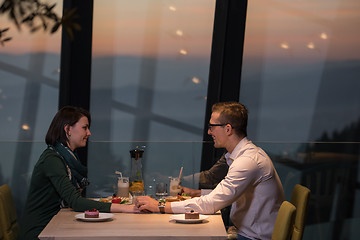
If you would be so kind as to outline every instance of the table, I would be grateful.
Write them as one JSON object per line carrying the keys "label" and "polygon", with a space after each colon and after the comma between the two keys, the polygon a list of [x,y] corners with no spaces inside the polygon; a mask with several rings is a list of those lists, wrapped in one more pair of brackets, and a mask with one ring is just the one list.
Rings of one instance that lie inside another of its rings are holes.
{"label": "table", "polygon": [[39,236],[40,240],[57,239],[65,240],[72,239],[76,240],[87,239],[133,239],[137,240],[146,239],[170,239],[178,240],[185,239],[189,240],[194,239],[210,239],[215,240],[219,239],[224,240],[228,237],[220,214],[207,215],[209,218],[202,223],[192,224],[187,224],[177,223],[170,218],[171,214],[138,214],[114,213],[114,217],[110,221],[98,222],[85,222],[75,219],[75,215],[80,213],[67,209],[63,209],[56,215],[55,215]]}

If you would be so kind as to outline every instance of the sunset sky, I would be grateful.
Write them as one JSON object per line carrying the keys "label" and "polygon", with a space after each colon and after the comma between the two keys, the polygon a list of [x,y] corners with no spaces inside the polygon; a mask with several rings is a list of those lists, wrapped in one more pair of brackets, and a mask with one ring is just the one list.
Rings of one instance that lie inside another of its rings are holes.
{"label": "sunset sky", "polygon": [[[116,55],[175,57],[182,54],[194,57],[208,57],[210,53],[215,3],[215,0],[182,1],[160,0],[123,1],[111,0],[104,1],[95,0],[94,10],[93,56]],[[276,58],[286,56],[286,54],[306,59],[313,54],[326,54],[327,58],[340,59],[357,59],[360,52],[360,37],[358,31],[353,30],[360,25],[360,0],[302,1],[249,0],[245,50],[247,56],[258,56],[269,54]],[[5,47],[0,47],[0,52],[18,54],[30,52],[46,51],[56,53],[60,52],[61,30],[52,35],[41,32],[34,34],[29,34],[28,29],[24,28],[19,33],[14,26],[9,24],[5,16],[0,16],[1,27],[10,26],[11,30],[6,35],[13,37],[13,41],[6,43]],[[57,12],[61,12],[61,1],[57,1]]]}

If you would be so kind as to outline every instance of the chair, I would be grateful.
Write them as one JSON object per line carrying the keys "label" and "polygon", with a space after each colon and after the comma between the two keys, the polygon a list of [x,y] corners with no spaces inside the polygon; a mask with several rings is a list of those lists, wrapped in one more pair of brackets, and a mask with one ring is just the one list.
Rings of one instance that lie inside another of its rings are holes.
{"label": "chair", "polygon": [[288,201],[284,201],[281,205],[275,222],[274,229],[272,235],[271,240],[289,240],[291,236],[293,230],[295,218],[296,211],[296,207]]}
{"label": "chair", "polygon": [[14,202],[10,188],[7,184],[3,184],[5,185],[0,186],[0,236],[3,235],[1,239],[8,240],[13,240],[17,239],[18,235],[19,228],[17,220],[17,216]]}
{"label": "chair", "polygon": [[296,184],[292,192],[291,201],[290,201],[296,208],[296,213],[294,226],[292,234],[292,240],[300,240],[302,239],[305,226],[305,221],[307,213],[308,203],[309,203],[310,191],[309,189],[299,184]]}

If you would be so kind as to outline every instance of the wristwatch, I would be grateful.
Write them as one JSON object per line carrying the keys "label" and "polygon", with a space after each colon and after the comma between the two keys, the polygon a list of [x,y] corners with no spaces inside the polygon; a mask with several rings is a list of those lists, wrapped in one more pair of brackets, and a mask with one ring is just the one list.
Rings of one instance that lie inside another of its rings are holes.
{"label": "wristwatch", "polygon": [[161,214],[164,214],[165,212],[165,203],[164,199],[160,199],[158,203],[159,210]]}

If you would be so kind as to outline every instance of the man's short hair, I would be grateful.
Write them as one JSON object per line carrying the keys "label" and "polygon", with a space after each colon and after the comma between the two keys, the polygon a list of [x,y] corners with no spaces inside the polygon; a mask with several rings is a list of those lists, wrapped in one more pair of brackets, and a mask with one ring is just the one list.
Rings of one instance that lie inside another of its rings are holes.
{"label": "man's short hair", "polygon": [[242,136],[246,137],[247,135],[247,130],[248,112],[247,108],[242,104],[238,102],[218,102],[220,103],[215,103],[212,107],[212,112],[216,112],[220,113],[219,118],[219,120],[223,123],[227,123],[231,124],[232,128],[234,128],[236,134],[241,137]]}

